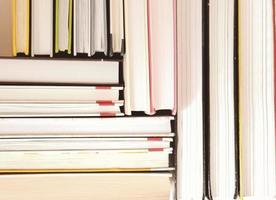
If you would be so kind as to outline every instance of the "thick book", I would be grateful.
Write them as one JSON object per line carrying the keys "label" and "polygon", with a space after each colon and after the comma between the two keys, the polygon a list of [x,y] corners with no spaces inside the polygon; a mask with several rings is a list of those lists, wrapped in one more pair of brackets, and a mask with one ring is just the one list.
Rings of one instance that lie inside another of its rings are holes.
{"label": "thick book", "polygon": [[124,59],[125,98],[126,103],[125,110],[126,114],[130,114],[134,111],[142,111],[148,114],[151,114],[150,107],[150,86],[149,88],[150,80],[149,67],[148,44],[148,30],[147,26],[148,22],[147,17],[147,0],[141,0],[137,1],[135,0],[129,0],[125,2],[125,32],[126,48],[127,50]]}
{"label": "thick book", "polygon": [[32,1],[31,8],[32,21],[31,22],[31,40],[32,48],[31,55],[33,56],[40,55],[44,55],[53,56],[53,20],[54,16],[53,15],[53,10],[54,6],[52,0],[35,0],[37,1]]}
{"label": "thick book", "polygon": [[126,200],[166,200],[170,199],[173,200],[172,194],[174,190],[173,176],[169,173],[126,173],[122,174],[108,173],[73,173],[69,174],[42,174],[34,175],[30,174],[20,175],[0,175],[0,187],[1,197],[4,199],[21,200],[25,199],[58,200],[85,200],[89,199],[98,200],[111,200],[115,199]]}
{"label": "thick book", "polygon": [[239,103],[240,107],[240,162],[241,184],[241,197],[258,197],[263,199],[268,198],[275,198],[276,194],[276,177],[275,130],[275,82],[274,71],[275,73],[273,38],[273,1],[268,1],[257,0],[255,1],[239,1],[239,93],[240,99]]}
{"label": "thick book", "polygon": [[13,36],[14,32],[13,25],[13,17],[12,13],[13,7],[14,5],[12,0],[1,0],[0,3],[0,40],[1,38],[0,47],[0,56],[3,56],[8,57],[13,55]]}
{"label": "thick book", "polygon": [[18,52],[19,53],[23,53],[28,56],[30,47],[29,49],[30,25],[30,0],[15,0],[12,2],[16,5],[14,6],[13,7],[13,12],[14,22],[13,26],[15,29],[15,34],[13,34],[13,43],[14,41],[13,52],[14,56],[16,56]]}
{"label": "thick book", "polygon": [[177,65],[176,56],[177,52],[176,51],[176,0],[147,0],[148,36],[149,61],[150,87],[150,109],[151,113],[155,113],[158,110],[172,110],[173,113],[176,113],[176,63]]}
{"label": "thick book", "polygon": [[100,169],[104,170],[121,169],[133,169],[133,170],[142,168],[151,170],[161,168],[161,169],[170,167],[169,157],[173,152],[173,148],[163,148],[159,149],[130,149],[122,150],[120,149],[116,150],[112,149],[96,150],[59,150],[39,151],[35,150],[25,151],[0,151],[0,171],[10,170],[11,171],[20,169],[25,170],[47,170],[76,169]]}
{"label": "thick book", "polygon": [[178,60],[178,97],[177,128],[178,132],[177,149],[177,199],[202,199],[203,195],[203,182],[204,178],[203,173],[203,169],[204,165],[203,160],[203,100],[203,80],[202,82],[203,75],[202,36],[203,38],[202,21],[203,18],[202,13],[203,1],[199,0],[179,0],[177,6],[177,14],[178,52],[177,56]]}
{"label": "thick book", "polygon": [[210,58],[209,73],[210,109],[210,177],[212,197],[215,199],[232,199],[236,194],[236,169],[236,159],[235,144],[239,142],[235,138],[235,100],[234,95],[237,95],[234,90],[235,79],[236,79],[234,72],[235,68],[234,61],[234,12],[235,14],[234,0],[228,0],[224,1],[220,0],[210,0],[209,13],[210,13],[209,20],[209,52]]}
{"label": "thick book", "polygon": [[120,117],[116,118],[0,118],[0,138],[23,137],[170,137],[175,135],[172,132],[171,121],[175,118],[171,117]]}
{"label": "thick book", "polygon": [[98,84],[102,85],[107,84],[119,84],[119,62],[111,61],[106,62],[98,61],[92,61],[84,60],[86,61],[74,60],[52,60],[30,59],[0,59],[0,82],[3,83],[15,84],[13,83],[22,84],[26,83],[41,84],[53,84],[51,85],[60,84],[84,84],[89,85],[94,84]]}

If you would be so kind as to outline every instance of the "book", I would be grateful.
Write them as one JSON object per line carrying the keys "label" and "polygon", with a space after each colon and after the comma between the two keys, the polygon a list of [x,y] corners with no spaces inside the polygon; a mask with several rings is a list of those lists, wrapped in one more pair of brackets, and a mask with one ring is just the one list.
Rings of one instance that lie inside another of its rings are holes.
{"label": "book", "polygon": [[175,118],[166,116],[167,117],[133,117],[101,118],[61,118],[63,117],[57,118],[0,118],[0,138],[37,137],[116,137],[171,137],[175,134],[172,132],[171,121]]}
{"label": "book", "polygon": [[240,162],[241,184],[241,197],[258,198],[274,198],[276,194],[275,163],[276,163],[275,148],[275,99],[274,89],[275,91],[274,62],[273,33],[274,24],[273,23],[273,1],[260,1],[243,1],[239,2],[239,83],[240,127]]}
{"label": "book", "polygon": [[19,175],[0,175],[0,191],[4,199],[22,200],[23,199],[39,199],[44,200],[48,199],[57,200],[71,200],[76,199],[83,200],[87,199],[104,200],[116,199],[125,200],[133,199],[134,200],[141,200],[146,198],[149,200],[168,200],[172,194],[173,190],[173,179],[171,173],[126,173],[122,174],[112,173],[80,173],[64,174],[39,174],[35,175],[31,174]]}
{"label": "book", "polygon": [[149,0],[147,9],[148,14],[148,44],[149,52],[150,94],[150,109],[152,113],[156,112],[158,110],[171,110],[174,114],[176,111],[176,0]]}
{"label": "book", "polygon": [[73,0],[57,0],[55,3],[55,10],[56,8],[55,17],[55,53],[57,53],[60,51],[67,51],[68,54],[71,54],[72,42],[72,27],[73,7]]}
{"label": "book", "polygon": [[90,0],[74,0],[74,8],[73,6],[74,12],[73,10],[74,15],[73,19],[74,43],[74,56],[76,56],[78,52],[79,53],[84,53],[88,55],[89,57],[91,54],[90,50],[91,48],[90,43],[91,38],[90,35],[91,17],[90,19],[91,13],[91,8],[90,10],[91,4],[90,6],[91,2]]}
{"label": "book", "polygon": [[102,85],[109,84],[119,84],[119,62],[112,61],[106,62],[98,61],[94,61],[64,60],[49,60],[27,59],[0,59],[0,82],[3,83],[15,84],[13,83],[22,84],[32,83],[35,84],[76,84],[87,84],[85,85],[98,84]]}
{"label": "book", "polygon": [[1,41],[0,46],[0,56],[8,57],[13,56],[13,44],[14,46],[13,39],[13,35],[15,32],[13,25],[13,16],[12,12],[14,4],[13,5],[13,1],[9,0],[1,0],[0,3],[0,25],[1,29],[0,34]]}
{"label": "book", "polygon": [[148,114],[153,114],[158,110],[171,110],[174,115],[176,111],[176,1],[166,0],[160,1],[128,1],[125,5],[125,10],[126,20],[125,24],[126,34],[125,33],[127,51],[124,59],[125,69],[124,75],[126,86],[125,90],[126,114],[130,115],[134,111],[142,111]]}
{"label": "book", "polygon": [[1,95],[0,100],[1,103],[86,103],[92,101],[96,102],[97,101],[101,102],[102,101],[115,101],[119,100],[119,91],[123,89],[122,87],[100,86],[37,86],[31,85],[33,86],[15,85],[0,85],[0,91]]}
{"label": "book", "polygon": [[99,116],[97,117],[106,116],[121,116],[125,115],[121,111],[121,107],[124,105],[122,101],[112,102],[114,101],[95,101],[95,103],[82,103],[78,102],[72,103],[0,103],[0,117],[65,117],[63,116],[72,117],[86,117]]}
{"label": "book", "polygon": [[209,48],[210,57],[209,74],[209,78],[210,84],[209,88],[210,92],[210,177],[212,197],[216,199],[231,199],[237,195],[236,176],[237,171],[235,145],[237,141],[235,135],[236,130],[235,123],[235,100],[234,95],[238,94],[234,91],[235,79],[239,78],[235,76],[234,71],[236,66],[234,66],[234,30],[235,32],[234,21],[235,6],[233,0],[221,1],[211,0],[209,8],[210,17],[209,18],[209,33],[210,37]]}
{"label": "book", "polygon": [[15,4],[13,11],[13,15],[15,16],[14,24],[15,30],[15,35],[14,33],[15,38],[13,38],[15,44],[13,48],[13,53],[15,57],[18,53],[23,53],[26,55],[30,54],[29,53],[29,49],[30,23],[30,1],[28,0],[16,0],[12,2]]}
{"label": "book", "polygon": [[105,0],[91,0],[90,23],[91,23],[90,28],[90,39],[91,43],[90,50],[90,54],[93,55],[97,52],[103,52],[106,56],[108,52],[108,41],[107,36],[108,38],[107,31],[107,1]]}
{"label": "book", "polygon": [[203,132],[204,128],[203,119],[203,75],[203,55],[202,51],[203,45],[202,41],[203,35],[203,2],[200,0],[186,0],[182,1],[178,1],[177,12],[178,56],[178,93],[177,128],[178,132],[177,153],[177,199],[200,199],[205,198],[203,168],[204,170],[203,155]]}
{"label": "book", "polygon": [[38,169],[43,170],[52,169],[50,170],[67,169],[136,169],[149,169],[168,168],[170,167],[169,160],[169,155],[173,153],[171,148],[167,148],[163,149],[156,149],[158,150],[146,149],[113,150],[108,149],[104,150],[74,150],[66,151],[62,150],[56,151],[51,150],[47,151],[0,151],[0,170],[15,170],[19,169],[26,170],[34,170]]}
{"label": "book", "polygon": [[31,12],[32,17],[31,26],[32,30],[31,37],[32,50],[31,54],[32,56],[39,55],[44,55],[53,56],[53,1],[51,0],[34,0],[36,1],[32,1],[31,8],[32,14]]}
{"label": "book", "polygon": [[124,49],[125,44],[124,27],[124,4],[123,0],[111,0],[110,3],[110,37],[112,41],[111,43],[112,45],[111,50],[112,52],[110,53],[124,53],[125,49]]}
{"label": "book", "polygon": [[139,138],[133,137],[123,138],[119,137],[115,138],[89,138],[86,137],[82,138],[22,138],[0,139],[0,151],[48,151],[53,150],[57,151],[59,150],[63,151],[78,150],[104,150],[108,149],[117,150],[126,150],[133,149],[131,150],[144,149],[149,149],[156,150],[161,149],[170,148],[174,138],[151,137],[145,138]]}
{"label": "book", "polygon": [[130,115],[132,111],[143,111],[148,114],[151,114],[150,108],[150,104],[149,69],[148,46],[147,11],[147,1],[145,0],[135,1],[137,0],[129,0],[125,2],[125,31],[126,49],[128,49],[124,57],[124,61],[125,97],[125,110],[126,114]]}

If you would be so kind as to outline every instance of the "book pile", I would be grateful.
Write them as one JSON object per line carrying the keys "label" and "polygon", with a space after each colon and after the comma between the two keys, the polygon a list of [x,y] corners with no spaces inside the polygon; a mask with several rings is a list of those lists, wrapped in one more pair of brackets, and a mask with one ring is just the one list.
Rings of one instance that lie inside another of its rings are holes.
{"label": "book pile", "polygon": [[[33,199],[102,199],[173,199],[175,194],[175,160],[176,112],[176,27],[175,2],[166,0],[160,5],[157,1],[148,6],[146,1],[100,0],[31,0],[0,0],[0,38],[5,40],[0,46],[0,171],[0,185],[1,198],[17,200],[24,198]],[[149,24],[140,23],[139,33],[135,27],[141,16]],[[167,15],[162,17],[164,6],[168,6],[165,10]],[[153,36],[159,31],[164,32],[158,37]],[[159,52],[163,54],[161,62],[158,57]],[[162,26],[159,21],[163,19],[167,20]],[[158,48],[161,41],[164,49]],[[140,37],[147,39],[140,42]],[[140,36],[140,31],[145,35]]]}
{"label": "book pile", "polygon": [[276,0],[73,0],[0,0],[0,200],[88,200],[208,200],[276,200],[276,57]]}

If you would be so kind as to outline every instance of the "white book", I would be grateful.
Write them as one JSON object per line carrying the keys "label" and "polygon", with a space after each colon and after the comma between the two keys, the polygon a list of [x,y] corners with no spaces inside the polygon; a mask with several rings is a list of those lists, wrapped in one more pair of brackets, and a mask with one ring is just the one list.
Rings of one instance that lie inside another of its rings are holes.
{"label": "white book", "polygon": [[236,179],[235,156],[235,128],[234,97],[234,0],[210,0],[210,5],[209,9],[210,15],[209,23],[210,31],[210,66],[209,70],[210,78],[210,171],[211,189],[213,198],[224,199],[233,199],[235,192]]}
{"label": "white book", "polygon": [[17,138],[9,139],[0,139],[0,151],[36,151],[69,150],[105,150],[110,149],[114,150],[141,149],[159,149],[170,148],[170,143],[174,140],[171,138],[120,138],[116,138],[25,138],[15,139]]}
{"label": "white book", "polygon": [[125,97],[125,110],[126,114],[131,114],[132,111],[143,111],[148,114],[151,113],[150,106],[150,90],[149,69],[148,46],[147,11],[147,0],[129,0],[125,2],[125,27],[126,47],[127,51],[124,57],[124,61]]}
{"label": "white book", "polygon": [[0,103],[86,103],[90,101],[115,101],[119,100],[119,91],[123,89],[122,87],[114,87],[80,86],[31,86],[9,85],[0,85],[0,92],[1,94],[0,99]]}
{"label": "white book", "polygon": [[91,27],[90,29],[91,20],[90,15],[91,17],[91,8],[90,10],[91,5],[91,1],[89,0],[74,0],[74,50],[74,54],[76,57],[77,53],[85,53],[89,55],[90,55],[90,37],[91,31],[90,33]]}
{"label": "white book", "polygon": [[91,14],[90,18],[91,23],[90,28],[91,26],[90,36],[91,46],[91,50],[90,54],[93,55],[97,52],[104,52],[106,55],[108,50],[107,45],[108,45],[107,38],[107,5],[106,0],[91,0]]}
{"label": "white book", "polygon": [[56,14],[55,18],[56,24],[55,29],[56,27],[55,34],[55,52],[57,53],[60,51],[68,51],[68,53],[71,53],[71,33],[72,24],[70,24],[72,19],[72,0],[59,0],[57,1],[56,2]]}
{"label": "white book", "polygon": [[37,199],[44,200],[85,200],[89,199],[98,200],[111,200],[115,199],[126,200],[145,200],[143,199],[152,200],[174,200],[170,197],[173,190],[173,179],[171,173],[67,173],[69,174],[61,173],[56,174],[43,174],[1,175],[0,178],[0,192],[3,199],[22,200],[33,200]]}
{"label": "white book", "polygon": [[120,107],[123,106],[123,102],[116,104],[112,102],[106,102],[108,103],[103,102],[103,104],[95,102],[97,103],[0,103],[0,117],[60,117],[69,116],[73,117],[98,116],[122,116],[124,115],[121,111]]}
{"label": "white book", "polygon": [[124,40],[124,5],[123,0],[111,0],[110,3],[110,33],[112,37],[112,42],[113,52],[117,53],[121,53],[122,49],[122,43]]}
{"label": "white book", "polygon": [[35,0],[33,1],[32,2],[32,56],[39,55],[48,55],[52,56],[53,54],[53,1],[51,0]]}
{"label": "white book", "polygon": [[171,128],[171,123],[172,117],[119,117],[115,118],[0,118],[0,138],[21,137],[84,137],[82,136],[91,137],[125,137],[157,137],[159,136],[170,137],[174,135]]}
{"label": "white book", "polygon": [[52,169],[132,169],[147,168],[151,169],[156,168],[169,168],[169,156],[172,152],[172,149],[168,148],[161,151],[152,151],[147,149],[143,150],[94,150],[72,151],[0,151],[0,170],[18,170],[16,169],[28,170],[45,169],[43,170]]}
{"label": "white book", "polygon": [[119,84],[119,63],[117,62],[88,61],[66,60],[40,60],[32,59],[34,60],[26,59],[0,59],[0,82],[17,83],[59,83],[66,84],[64,83],[75,84]]}
{"label": "white book", "polygon": [[148,38],[149,42],[149,59],[151,98],[151,111],[154,112],[158,110],[172,110],[173,113],[176,113],[176,45],[176,0],[149,0],[148,3],[148,29],[149,34]]}
{"label": "white book", "polygon": [[202,0],[180,0],[178,3],[178,16],[177,20],[178,24],[178,122],[177,165],[177,196],[179,200],[189,200],[193,199],[197,200],[202,199],[203,193],[203,132],[202,81]]}
{"label": "white book", "polygon": [[274,59],[274,48],[273,29],[275,25],[273,21],[273,2],[260,0],[248,1],[239,1],[239,79],[240,133],[240,160],[241,166],[240,170],[241,178],[241,197],[259,197],[259,199],[274,198],[276,195],[276,166],[275,141],[275,90],[274,85],[275,81],[274,72],[275,68]]}

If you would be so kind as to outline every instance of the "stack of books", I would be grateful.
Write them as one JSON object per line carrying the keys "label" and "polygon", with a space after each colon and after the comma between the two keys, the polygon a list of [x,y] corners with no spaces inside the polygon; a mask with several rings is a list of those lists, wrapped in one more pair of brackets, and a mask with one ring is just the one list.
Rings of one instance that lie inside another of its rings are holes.
{"label": "stack of books", "polygon": [[[0,190],[2,198],[17,200],[24,198],[65,199],[146,199],[167,199],[175,197],[175,177],[176,93],[176,2],[166,0],[149,4],[145,1],[101,0],[13,0],[0,0],[0,7],[0,38],[4,40],[0,45],[0,174]],[[163,33],[158,37],[154,37],[158,32]],[[163,56],[161,61],[159,57],[160,52]]]}
{"label": "stack of books", "polygon": [[119,0],[0,0],[0,200],[41,200],[88,200],[145,200],[231,200],[242,199],[249,200],[276,200],[276,108],[275,103],[276,89],[276,0]]}

